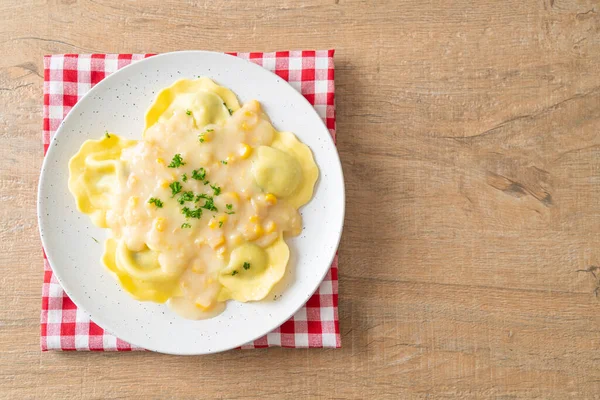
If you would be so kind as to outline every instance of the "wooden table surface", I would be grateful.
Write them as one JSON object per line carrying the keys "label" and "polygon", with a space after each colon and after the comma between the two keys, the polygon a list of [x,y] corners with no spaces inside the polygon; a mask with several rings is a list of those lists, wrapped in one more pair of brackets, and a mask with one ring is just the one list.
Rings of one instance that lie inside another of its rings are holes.
{"label": "wooden table surface", "polygon": [[[154,399],[413,398],[600,398],[600,263],[600,0],[394,0],[220,1],[46,1],[13,0],[0,2],[0,270],[0,399],[143,398]],[[36,219],[36,189],[41,162],[42,55],[51,53],[160,52],[188,49],[261,51],[336,48],[338,143],[347,186],[347,213],[340,253],[340,289],[341,349],[272,349],[230,352],[202,357],[178,357],[149,353],[40,353],[39,326],[42,262]]]}

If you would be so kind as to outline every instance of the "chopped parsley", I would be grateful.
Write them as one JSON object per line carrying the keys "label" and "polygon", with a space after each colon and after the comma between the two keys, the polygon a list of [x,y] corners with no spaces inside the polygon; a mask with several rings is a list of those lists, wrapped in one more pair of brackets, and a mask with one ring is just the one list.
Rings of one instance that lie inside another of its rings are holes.
{"label": "chopped parsley", "polygon": [[109,139],[110,139],[111,136],[110,135],[108,131],[105,131],[105,137]]}
{"label": "chopped parsley", "polygon": [[211,189],[212,188],[214,192],[214,196],[218,196],[221,192],[221,188],[215,185],[210,185]]}
{"label": "chopped parsley", "polygon": [[172,197],[181,192],[182,188],[181,184],[177,181],[173,182],[168,186],[171,188],[172,193]]}
{"label": "chopped parsley", "polygon": [[236,270],[234,270],[231,275],[234,276],[239,272]]}
{"label": "chopped parsley", "polygon": [[225,213],[231,215],[234,214],[236,213],[233,210],[232,212],[233,205],[231,204],[226,204],[227,211],[228,210],[230,210]]}
{"label": "chopped parsley", "polygon": [[182,176],[182,180],[183,182],[187,182],[188,178],[186,173],[185,172]]}
{"label": "chopped parsley", "polygon": [[96,243],[100,243],[99,242],[96,238],[92,237],[91,237]]}
{"label": "chopped parsley", "polygon": [[192,171],[192,179],[199,180],[203,181],[204,179],[205,181],[206,173],[205,169],[201,167],[201,168]]}
{"label": "chopped parsley", "polygon": [[152,197],[152,198],[149,199],[148,203],[150,204],[154,204],[157,208],[161,208],[163,207],[163,203],[160,199]]}
{"label": "chopped parsley", "polygon": [[199,194],[197,195],[196,196],[194,201],[197,202],[201,199],[208,199],[211,197],[205,194]]}
{"label": "chopped parsley", "polygon": [[200,219],[202,216],[202,209],[198,208],[193,210],[187,207],[183,207],[185,208],[182,208],[182,214],[184,214],[186,218],[193,218]]}
{"label": "chopped parsley", "polygon": [[220,229],[223,225],[223,221],[219,221],[219,227]]}
{"label": "chopped parsley", "polygon": [[179,204],[182,205],[187,201],[194,201],[194,193],[191,191],[187,191],[182,193],[178,200]]}
{"label": "chopped parsley", "polygon": [[215,130],[213,129],[206,129],[206,132],[212,132]]}
{"label": "chopped parsley", "polygon": [[232,109],[229,108],[225,102],[223,102],[223,104],[227,109],[230,115],[234,114],[233,113]]}
{"label": "chopped parsley", "polygon": [[189,117],[192,113],[191,110],[186,110],[186,113]]}
{"label": "chopped parsley", "polygon": [[228,163],[227,161],[223,160],[220,162],[225,165],[229,164]]}
{"label": "chopped parsley", "polygon": [[250,269],[251,266],[250,263],[246,262],[244,262],[243,265],[244,270],[246,270]]}
{"label": "chopped parsley", "polygon": [[209,198],[205,200],[205,204],[200,208],[208,209],[206,210],[218,212],[218,210],[214,204],[214,202],[212,198]]}
{"label": "chopped parsley", "polygon": [[189,228],[191,228],[191,225],[188,223],[183,223],[181,226],[182,229]]}
{"label": "chopped parsley", "polygon": [[168,166],[170,168],[176,168],[185,165],[185,163],[182,158],[181,155],[182,154],[176,154],[173,158],[171,162]]}

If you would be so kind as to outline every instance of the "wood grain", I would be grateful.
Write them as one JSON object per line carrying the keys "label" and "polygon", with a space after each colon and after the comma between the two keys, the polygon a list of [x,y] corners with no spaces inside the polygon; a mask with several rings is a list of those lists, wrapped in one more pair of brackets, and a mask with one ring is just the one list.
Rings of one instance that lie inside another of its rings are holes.
{"label": "wood grain", "polygon": [[[173,1],[8,1],[0,3],[0,255],[0,399],[226,398],[231,399],[329,398],[493,398],[600,399],[600,302],[596,295],[600,280],[600,196],[600,2],[596,0],[441,0]],[[338,142],[347,184],[347,218],[340,251],[340,310],[343,348],[336,350],[268,350],[235,351],[204,357],[174,357],[157,354],[39,353],[39,318],[42,263],[35,213],[36,189],[41,160],[42,55],[50,53],[81,52],[164,52],[184,49],[261,50],[336,48]]]}

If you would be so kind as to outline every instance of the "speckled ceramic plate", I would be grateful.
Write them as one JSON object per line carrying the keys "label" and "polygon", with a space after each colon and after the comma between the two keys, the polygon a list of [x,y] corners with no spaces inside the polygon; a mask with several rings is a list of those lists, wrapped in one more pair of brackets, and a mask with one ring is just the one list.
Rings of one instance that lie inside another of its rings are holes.
{"label": "speckled ceramic plate", "polygon": [[[324,124],[311,105],[285,81],[261,67],[241,59],[220,53],[187,51],[163,54],[139,61],[112,74],[89,91],[68,114],[51,143],[41,171],[38,202],[38,214],[41,237],[48,258],[56,276],[69,296],[77,306],[87,310],[95,322],[121,339],[150,350],[175,354],[202,354],[222,351],[240,346],[269,332],[291,317],[312,295],[328,270],[340,240],[344,216],[344,186],[341,165],[335,146]],[[301,209],[305,226],[301,236],[288,241],[292,255],[286,276],[275,290],[281,297],[276,300],[248,303],[230,302],[225,312],[213,319],[193,321],[180,318],[164,305],[137,301],[121,290],[116,280],[101,263],[103,247],[92,238],[104,239],[108,232],[92,225],[88,217],[79,213],[68,189],[68,161],[86,139],[100,137],[106,129],[128,138],[139,139],[144,125],[144,114],[157,92],[180,78],[200,76],[206,76],[233,90],[242,102],[255,98],[261,101],[276,128],[293,132],[312,149],[321,173],[312,201]]]}

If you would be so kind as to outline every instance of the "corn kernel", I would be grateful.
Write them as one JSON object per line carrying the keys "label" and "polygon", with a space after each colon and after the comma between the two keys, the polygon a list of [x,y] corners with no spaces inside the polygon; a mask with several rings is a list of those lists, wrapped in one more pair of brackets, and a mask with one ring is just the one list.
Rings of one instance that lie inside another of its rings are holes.
{"label": "corn kernel", "polygon": [[266,226],[266,231],[267,233],[271,233],[275,231],[277,227],[275,222],[274,221],[270,221]]}
{"label": "corn kernel", "polygon": [[249,157],[252,152],[252,148],[248,145],[244,143],[242,143],[238,152],[238,153],[242,159],[245,159]]}
{"label": "corn kernel", "polygon": [[201,134],[201,138],[204,139],[203,142],[208,142],[212,141],[214,133],[214,131],[206,131],[202,133]]}
{"label": "corn kernel", "polygon": [[241,127],[241,129],[245,131],[249,131],[251,129],[249,125],[245,122],[242,122]]}
{"label": "corn kernel", "polygon": [[211,218],[208,224],[209,228],[213,229],[217,228],[218,224],[218,222],[215,218]]}
{"label": "corn kernel", "polygon": [[255,231],[256,225],[254,224],[249,223],[245,224],[243,229],[242,234],[245,240],[250,241],[257,239],[258,237],[257,233]]}
{"label": "corn kernel", "polygon": [[128,187],[131,187],[137,183],[137,177],[133,175],[129,175],[128,182],[127,181]]}
{"label": "corn kernel", "polygon": [[162,165],[165,165],[165,163],[164,159],[159,157],[159,158],[156,159],[156,162]]}
{"label": "corn kernel", "polygon": [[227,221],[228,217],[228,216],[224,214],[225,215],[222,215],[218,218],[219,222],[223,222],[223,223]]}
{"label": "corn kernel", "polygon": [[261,225],[259,224],[257,224],[254,228],[254,233],[259,237],[263,235],[264,233],[264,231]]}
{"label": "corn kernel", "polygon": [[230,196],[234,199],[238,201],[239,201],[239,196],[237,192],[228,192],[227,195]]}
{"label": "corn kernel", "polygon": [[221,246],[216,250],[217,254],[217,257],[223,259],[225,258],[226,247],[225,246]]}
{"label": "corn kernel", "polygon": [[251,117],[255,114],[252,111],[246,110],[244,113],[245,116],[247,117]]}
{"label": "corn kernel", "polygon": [[253,215],[249,217],[249,221],[251,222],[255,222],[255,223],[259,221],[259,216],[257,215]]}
{"label": "corn kernel", "polygon": [[160,184],[161,187],[165,188],[169,187],[169,182],[166,180],[162,180]]}
{"label": "corn kernel", "polygon": [[164,218],[157,218],[155,221],[155,227],[157,231],[162,232],[164,231],[166,224],[166,222]]}
{"label": "corn kernel", "polygon": [[136,206],[138,204],[139,198],[140,197],[134,196],[133,196],[129,198],[129,204],[132,206]]}
{"label": "corn kernel", "polygon": [[241,235],[239,234],[232,234],[229,238],[231,244],[235,246],[240,245],[242,242],[243,241]]}
{"label": "corn kernel", "polygon": [[265,195],[265,201],[269,204],[274,205],[277,203],[277,199],[273,194],[269,193]]}
{"label": "corn kernel", "polygon": [[227,163],[231,163],[231,162],[235,161],[235,157],[233,153],[229,153],[226,159]]}
{"label": "corn kernel", "polygon": [[261,106],[259,102],[256,100],[252,100],[248,103],[247,108],[248,110],[252,111],[257,112],[261,110]]}
{"label": "corn kernel", "polygon": [[192,272],[197,273],[202,273],[204,272],[204,268],[203,268],[199,265],[194,265],[192,268]]}
{"label": "corn kernel", "polygon": [[224,235],[220,234],[220,235],[214,237],[209,240],[209,246],[214,249],[213,250],[221,246],[225,243],[225,240]]}
{"label": "corn kernel", "polygon": [[213,301],[210,299],[205,299],[207,298],[199,300],[197,299],[196,298],[195,305],[196,307],[202,310],[209,310],[213,305]]}
{"label": "corn kernel", "polygon": [[208,278],[206,282],[206,283],[210,285],[211,284],[215,281],[211,278]]}

